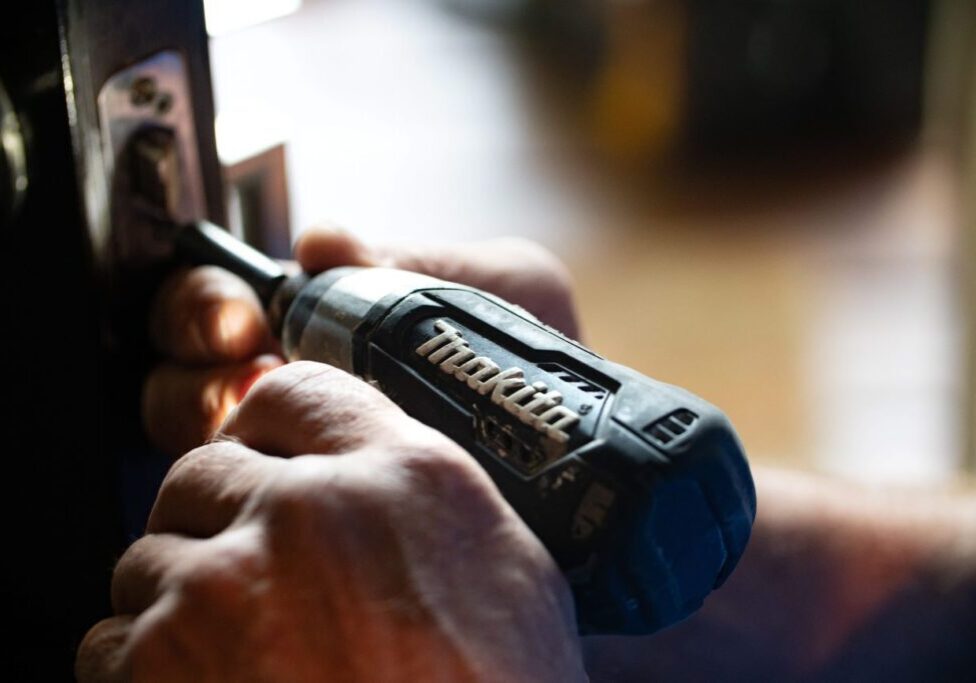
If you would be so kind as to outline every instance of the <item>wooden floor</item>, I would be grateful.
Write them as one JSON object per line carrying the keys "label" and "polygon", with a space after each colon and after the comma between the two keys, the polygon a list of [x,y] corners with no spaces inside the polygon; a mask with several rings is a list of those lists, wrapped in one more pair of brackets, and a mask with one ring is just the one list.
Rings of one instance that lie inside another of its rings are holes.
{"label": "wooden floor", "polygon": [[825,151],[765,169],[735,168],[679,179],[665,171],[638,178],[599,156],[576,127],[572,101],[547,94],[548,83],[500,33],[445,10],[444,3],[332,0],[306,2],[301,13],[214,40],[212,56],[221,126],[230,131],[246,121],[251,137],[287,138],[293,214],[296,227],[329,218],[373,241],[455,241],[518,233],[541,241],[566,259],[576,277],[586,340],[601,354],[701,394],[730,413],[754,459],[825,470],[871,482],[927,483],[951,480],[961,459],[962,325],[957,280],[957,203],[952,166],[934,146],[869,157],[849,150]]}

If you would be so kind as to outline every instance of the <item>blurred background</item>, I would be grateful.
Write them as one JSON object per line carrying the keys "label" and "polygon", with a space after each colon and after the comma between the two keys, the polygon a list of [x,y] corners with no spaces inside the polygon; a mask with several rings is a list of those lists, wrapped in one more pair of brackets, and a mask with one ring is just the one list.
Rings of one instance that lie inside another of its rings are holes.
{"label": "blurred background", "polygon": [[301,228],[324,221],[341,224],[367,241],[431,243],[520,235],[540,241],[565,260],[576,278],[585,342],[603,355],[706,397],[729,413],[754,461],[814,469],[870,483],[909,485],[952,484],[976,463],[976,276],[976,4],[965,0],[327,0],[208,0],[207,16],[218,119],[218,144],[230,188],[232,224],[283,257]]}

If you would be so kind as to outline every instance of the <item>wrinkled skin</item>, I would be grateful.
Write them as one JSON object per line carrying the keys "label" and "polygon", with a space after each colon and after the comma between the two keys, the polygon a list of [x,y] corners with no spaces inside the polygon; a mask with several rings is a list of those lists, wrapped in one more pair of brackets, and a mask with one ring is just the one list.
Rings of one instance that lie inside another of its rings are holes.
{"label": "wrinkled skin", "polygon": [[[468,453],[442,435],[413,420],[373,388],[343,372],[318,363],[281,364],[254,295],[238,279],[213,267],[179,273],[164,289],[154,315],[154,336],[173,360],[156,371],[147,384],[144,405],[148,431],[160,446],[174,453],[198,446],[176,461],[163,483],[143,537],[118,562],[112,581],[114,616],[92,627],[78,653],[79,680],[254,681],[568,681],[585,680],[571,597],[557,566]],[[481,267],[467,273],[451,253],[370,252],[345,234],[326,231],[309,233],[296,249],[303,268],[313,271],[342,264],[401,266],[478,286],[510,298],[575,334],[566,276],[549,255],[533,245],[514,240],[485,245]],[[507,271],[516,253],[520,263],[538,263],[537,271]],[[198,447],[219,426],[213,441]]]}

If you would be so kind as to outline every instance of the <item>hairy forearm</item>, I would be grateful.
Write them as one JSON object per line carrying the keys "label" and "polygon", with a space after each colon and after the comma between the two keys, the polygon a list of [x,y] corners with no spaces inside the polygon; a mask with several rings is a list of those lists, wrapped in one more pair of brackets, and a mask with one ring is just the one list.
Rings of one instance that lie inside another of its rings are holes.
{"label": "hairy forearm", "polygon": [[822,477],[759,468],[756,472],[758,512],[753,538],[738,568],[726,585],[711,596],[703,609],[685,623],[637,644],[633,639],[598,639],[587,643],[593,680],[644,680],[655,672],[663,677],[807,679],[870,675],[906,680],[934,671],[948,675],[954,667],[975,666],[971,637],[976,631],[976,494],[964,492],[940,495],[903,491],[874,492]]}

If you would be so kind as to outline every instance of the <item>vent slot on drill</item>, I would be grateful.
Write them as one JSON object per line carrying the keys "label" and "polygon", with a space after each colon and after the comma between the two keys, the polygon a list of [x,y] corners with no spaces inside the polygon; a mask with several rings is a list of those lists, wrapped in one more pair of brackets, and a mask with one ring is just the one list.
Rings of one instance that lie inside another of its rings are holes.
{"label": "vent slot on drill", "polygon": [[522,473],[527,475],[533,473],[546,463],[547,459],[545,453],[538,447],[518,437],[510,426],[505,426],[491,416],[478,421],[477,429],[482,441],[497,454],[499,458],[506,462]]}
{"label": "vent slot on drill", "polygon": [[645,426],[642,431],[649,435],[655,441],[661,445],[666,445],[688,432],[699,418],[697,414],[687,409],[679,409]]}
{"label": "vent slot on drill", "polygon": [[602,400],[606,394],[605,389],[590,382],[563,367],[556,363],[546,362],[539,364],[539,368],[555,377],[561,381],[575,385],[577,389],[591,395],[594,401]]}

